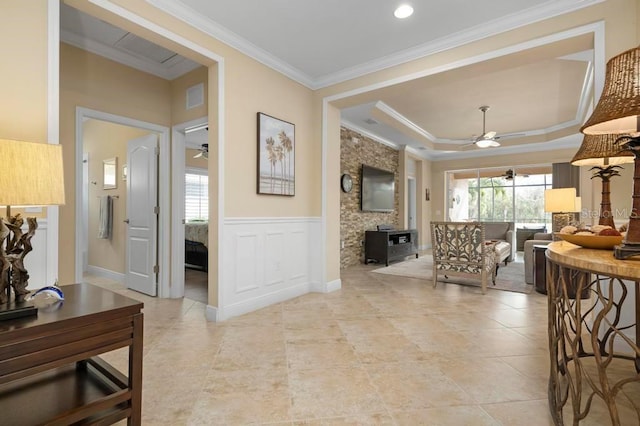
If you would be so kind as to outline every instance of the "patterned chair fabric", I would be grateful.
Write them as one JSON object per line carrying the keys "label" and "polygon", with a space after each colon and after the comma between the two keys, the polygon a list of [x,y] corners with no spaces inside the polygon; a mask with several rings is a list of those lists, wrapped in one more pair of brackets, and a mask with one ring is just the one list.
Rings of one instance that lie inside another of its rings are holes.
{"label": "patterned chair fabric", "polygon": [[472,276],[481,279],[482,294],[486,293],[487,281],[490,275],[495,286],[496,257],[493,245],[486,243],[484,224],[479,222],[431,222],[433,262],[433,284],[436,288],[439,271],[446,277],[450,275]]}

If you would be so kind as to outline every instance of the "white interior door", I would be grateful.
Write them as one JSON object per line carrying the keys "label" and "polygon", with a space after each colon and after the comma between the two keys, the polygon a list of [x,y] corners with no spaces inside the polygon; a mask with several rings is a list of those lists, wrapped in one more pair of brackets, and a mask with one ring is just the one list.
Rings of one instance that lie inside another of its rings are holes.
{"label": "white interior door", "polygon": [[408,215],[408,229],[416,229],[416,182],[414,178],[408,178],[407,184],[408,192],[408,207],[407,211]]}
{"label": "white interior door", "polygon": [[153,296],[157,296],[157,278],[158,268],[157,264],[158,196],[157,192],[158,184],[158,135],[151,134],[140,138],[128,141],[127,150],[127,219],[126,268],[125,280],[128,288]]}

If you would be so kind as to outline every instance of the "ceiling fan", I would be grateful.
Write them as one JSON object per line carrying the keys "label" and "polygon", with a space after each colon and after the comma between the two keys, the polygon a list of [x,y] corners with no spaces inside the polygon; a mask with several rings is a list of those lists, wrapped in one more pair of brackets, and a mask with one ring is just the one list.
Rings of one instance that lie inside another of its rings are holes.
{"label": "ceiling fan", "polygon": [[516,174],[513,169],[509,169],[501,176],[503,177],[507,180],[512,180],[516,175]]}
{"label": "ceiling fan", "polygon": [[482,111],[483,117],[483,125],[482,134],[474,139],[472,143],[467,146],[475,145],[479,148],[499,147],[500,143],[496,140],[499,139],[497,132],[493,131],[486,132],[486,111],[491,108],[485,105],[478,108]]}
{"label": "ceiling fan", "polygon": [[200,146],[199,151],[193,158],[198,158],[202,157],[206,159],[208,159],[208,143],[205,143]]}

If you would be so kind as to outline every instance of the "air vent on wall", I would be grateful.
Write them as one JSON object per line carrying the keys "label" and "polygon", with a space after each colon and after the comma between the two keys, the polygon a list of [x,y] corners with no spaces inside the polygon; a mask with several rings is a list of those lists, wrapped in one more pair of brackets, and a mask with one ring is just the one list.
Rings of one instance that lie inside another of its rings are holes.
{"label": "air vent on wall", "polygon": [[204,104],[204,84],[200,83],[187,89],[186,96],[186,109],[189,109],[200,106]]}

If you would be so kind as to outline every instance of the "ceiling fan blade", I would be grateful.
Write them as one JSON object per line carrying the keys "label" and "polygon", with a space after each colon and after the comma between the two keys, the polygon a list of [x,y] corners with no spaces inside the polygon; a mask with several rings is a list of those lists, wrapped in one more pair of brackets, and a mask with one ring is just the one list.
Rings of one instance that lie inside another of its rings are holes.
{"label": "ceiling fan blade", "polygon": [[193,156],[193,158],[199,158],[203,156],[203,152],[202,151]]}
{"label": "ceiling fan blade", "polygon": [[501,138],[504,139],[515,138],[524,136],[528,135],[525,133],[511,133],[507,134],[502,134],[496,137],[495,139]]}
{"label": "ceiling fan blade", "polygon": [[497,132],[493,131],[492,131],[485,133],[482,137],[482,138],[487,139],[492,139],[496,136]]}

